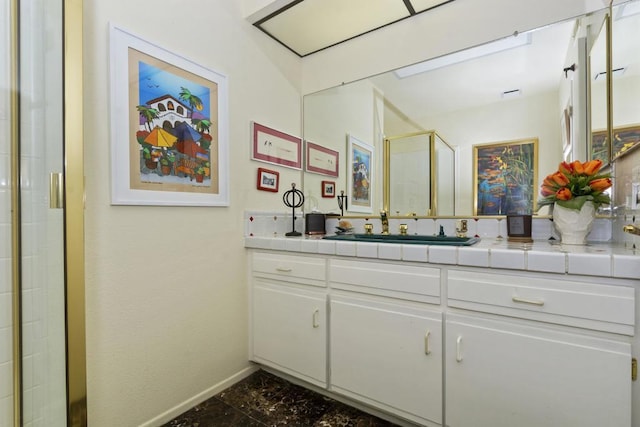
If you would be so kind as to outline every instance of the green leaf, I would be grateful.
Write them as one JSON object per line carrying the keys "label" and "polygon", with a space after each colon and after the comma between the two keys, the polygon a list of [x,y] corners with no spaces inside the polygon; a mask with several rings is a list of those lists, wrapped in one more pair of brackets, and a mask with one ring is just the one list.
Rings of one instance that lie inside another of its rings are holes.
{"label": "green leaf", "polygon": [[568,209],[581,210],[581,209],[585,202],[594,199],[590,196],[579,196],[565,201],[561,200],[557,200],[556,203],[561,206]]}

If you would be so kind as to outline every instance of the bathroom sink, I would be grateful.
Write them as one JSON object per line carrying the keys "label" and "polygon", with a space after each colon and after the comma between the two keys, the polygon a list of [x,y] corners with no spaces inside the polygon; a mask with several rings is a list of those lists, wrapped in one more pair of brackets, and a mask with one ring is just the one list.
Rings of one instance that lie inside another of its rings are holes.
{"label": "bathroom sink", "polygon": [[353,241],[379,243],[421,244],[434,245],[459,246],[469,246],[476,243],[481,239],[470,237],[436,236],[418,235],[412,235],[390,234],[386,235],[378,234],[344,234],[340,235],[325,236],[324,239],[328,240],[343,241]]}

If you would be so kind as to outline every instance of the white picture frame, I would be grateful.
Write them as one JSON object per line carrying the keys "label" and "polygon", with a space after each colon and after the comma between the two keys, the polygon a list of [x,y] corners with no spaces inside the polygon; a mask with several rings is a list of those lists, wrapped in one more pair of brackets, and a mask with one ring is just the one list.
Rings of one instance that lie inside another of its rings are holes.
{"label": "white picture frame", "polygon": [[228,83],[225,75],[204,67],[141,38],[111,23],[110,28],[110,47],[111,203],[115,205],[223,206],[229,206],[228,133]]}

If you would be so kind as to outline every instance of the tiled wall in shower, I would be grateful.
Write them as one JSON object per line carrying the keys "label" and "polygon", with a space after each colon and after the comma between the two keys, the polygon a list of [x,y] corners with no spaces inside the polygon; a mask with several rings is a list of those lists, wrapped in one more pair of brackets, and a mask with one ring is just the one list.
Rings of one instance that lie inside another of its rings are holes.
{"label": "tiled wall in shower", "polygon": [[[10,172],[9,151],[10,147],[9,98],[9,57],[8,40],[3,33],[0,43],[0,426],[12,425],[13,411],[12,384],[13,367],[12,362],[12,303],[11,280],[11,215]],[[8,10],[10,2],[2,2],[0,13],[1,18],[6,23],[10,15]],[[0,28],[8,28],[4,24]]]}

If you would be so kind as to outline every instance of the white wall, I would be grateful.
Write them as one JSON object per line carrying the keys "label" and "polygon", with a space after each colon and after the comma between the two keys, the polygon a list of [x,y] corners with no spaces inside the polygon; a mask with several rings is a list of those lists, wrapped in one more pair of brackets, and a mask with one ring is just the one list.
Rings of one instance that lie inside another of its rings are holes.
{"label": "white wall", "polygon": [[[256,168],[265,164],[250,161],[250,121],[255,121],[294,135],[300,135],[300,60],[266,37],[243,19],[240,2],[210,0],[145,2],[85,0],[84,4],[86,228],[86,287],[88,415],[91,427],[136,426],[150,422],[156,426],[196,403],[192,399],[248,366],[247,284],[247,262],[243,245],[243,212],[244,208],[283,209],[280,194],[256,191]],[[228,76],[229,86],[230,208],[110,206],[108,67],[108,25],[110,21],[169,50]],[[281,168],[281,183],[299,179],[299,172]]]}

